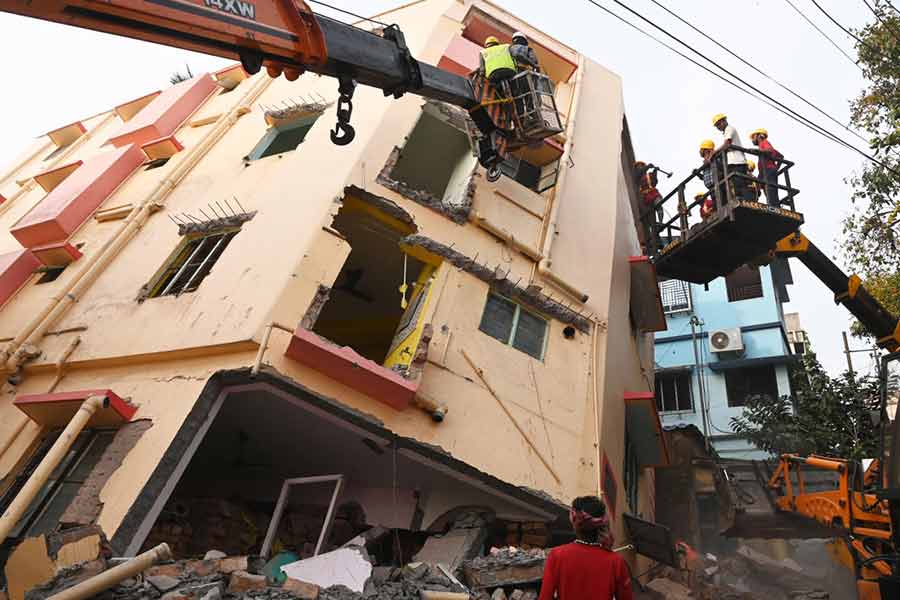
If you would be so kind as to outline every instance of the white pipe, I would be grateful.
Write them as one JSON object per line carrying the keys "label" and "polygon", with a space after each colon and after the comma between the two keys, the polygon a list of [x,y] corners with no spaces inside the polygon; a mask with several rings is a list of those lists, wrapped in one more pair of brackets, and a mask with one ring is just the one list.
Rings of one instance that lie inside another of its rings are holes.
{"label": "white pipe", "polygon": [[541,251],[541,258],[537,267],[538,274],[549,280],[555,285],[576,298],[582,303],[587,302],[589,296],[583,291],[561,278],[551,270],[552,264],[551,250],[554,238],[557,234],[560,197],[566,181],[569,168],[568,164],[574,143],[575,128],[582,91],[585,66],[584,58],[579,55],[573,92],[573,99],[566,127],[566,140],[560,162],[561,171],[553,193],[547,223],[544,229]]}
{"label": "white pipe", "polygon": [[159,562],[173,559],[170,548],[166,543],[162,543],[128,561],[96,575],[48,598],[48,600],[80,600],[94,596],[125,580],[138,574]]}
{"label": "white pipe", "polygon": [[9,534],[25,513],[51,474],[55,470],[93,415],[108,402],[106,396],[91,396],[84,401],[58,438],[0,518],[0,543],[6,540]]}
{"label": "white pipe", "polygon": [[228,111],[194,148],[187,151],[169,175],[157,184],[151,193],[138,203],[116,231],[97,252],[84,260],[80,270],[70,280],[66,288],[58,292],[15,337],[0,354],[0,363],[6,363],[8,371],[14,371],[24,359],[20,350],[23,346],[36,345],[52,324],[57,321],[68,308],[80,298],[104,269],[118,254],[136,232],[141,228],[158,205],[163,204],[171,192],[192,170],[207,153],[224,135],[273,80],[262,76],[247,92],[238,104]]}
{"label": "white pipe", "polygon": [[294,330],[290,328],[273,321],[269,323],[264,331],[254,363],[251,369],[251,377],[256,377],[259,373],[270,338],[273,329],[276,328],[292,334]]}

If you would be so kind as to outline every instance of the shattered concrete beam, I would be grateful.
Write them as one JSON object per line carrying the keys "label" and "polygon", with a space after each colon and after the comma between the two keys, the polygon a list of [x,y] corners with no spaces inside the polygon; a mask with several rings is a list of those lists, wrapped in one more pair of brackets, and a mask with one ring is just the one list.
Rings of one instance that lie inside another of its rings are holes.
{"label": "shattered concrete beam", "polygon": [[345,196],[353,196],[363,201],[391,217],[392,217],[416,230],[418,229],[412,215],[394,202],[386,198],[382,197],[356,186],[351,185],[346,187],[344,191]]}
{"label": "shattered concrete beam", "polygon": [[422,235],[412,235],[404,238],[401,242],[408,245],[419,247],[429,252],[442,257],[455,266],[475,276],[491,286],[499,293],[566,324],[570,324],[584,333],[590,333],[591,321],[585,317],[555,301],[540,291],[540,287],[531,284],[525,288],[518,286],[511,280],[507,278],[508,273],[489,268],[478,263],[472,259],[441,243]]}

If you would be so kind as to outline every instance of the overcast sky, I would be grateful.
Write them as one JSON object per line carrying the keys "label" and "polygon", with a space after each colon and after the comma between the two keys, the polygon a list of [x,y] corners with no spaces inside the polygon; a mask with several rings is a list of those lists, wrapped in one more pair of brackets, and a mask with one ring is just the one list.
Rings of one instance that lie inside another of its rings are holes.
{"label": "overcast sky", "polygon": [[[758,127],[768,128],[773,145],[798,164],[792,171],[792,183],[801,190],[797,209],[805,214],[805,234],[840,263],[836,250],[842,219],[849,209],[850,188],[843,180],[861,167],[861,158],[814,133],[719,80],[605,14],[586,0],[499,0],[500,5],[619,74],[624,82],[626,108],[636,155],[677,173],[670,181],[680,180],[696,165],[699,140],[716,137],[709,118],[724,111],[749,146],[748,132]],[[34,138],[53,129],[168,85],[168,76],[189,66],[195,74],[228,64],[221,59],[0,13],[0,53],[7,70],[0,102],[0,114],[4,124],[0,147],[0,171]],[[682,16],[844,123],[849,119],[849,102],[865,86],[859,70],[827,42],[783,0],[659,0]],[[847,311],[833,303],[831,293],[800,264],[792,262],[795,281],[786,311],[798,311],[821,361],[834,374],[845,368],[840,335],[851,323]],[[834,125],[751,70],[657,8],[651,0],[627,0],[628,4],[720,63],[817,122]],[[871,16],[861,0],[819,0],[845,26],[861,27]],[[807,0],[790,0],[852,55],[852,43]],[[397,0],[329,0],[332,4],[370,15],[401,3]],[[858,370],[868,363],[865,353],[854,355]],[[853,137],[835,125],[831,128],[849,141]],[[611,0],[598,0],[603,5],[615,7]],[[616,7],[633,22],[637,19]]]}

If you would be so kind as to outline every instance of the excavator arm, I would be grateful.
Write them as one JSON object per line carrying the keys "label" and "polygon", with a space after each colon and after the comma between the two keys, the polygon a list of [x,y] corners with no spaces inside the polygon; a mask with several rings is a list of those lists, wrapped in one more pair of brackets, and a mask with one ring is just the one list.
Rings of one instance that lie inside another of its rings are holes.
{"label": "excavator arm", "polygon": [[804,235],[799,231],[784,238],[778,242],[774,252],[777,256],[796,257],[819,279],[834,293],[835,301],[844,305],[863,326],[876,338],[878,346],[890,352],[900,351],[900,320],[885,309],[866,289],[857,275],[848,276]]}

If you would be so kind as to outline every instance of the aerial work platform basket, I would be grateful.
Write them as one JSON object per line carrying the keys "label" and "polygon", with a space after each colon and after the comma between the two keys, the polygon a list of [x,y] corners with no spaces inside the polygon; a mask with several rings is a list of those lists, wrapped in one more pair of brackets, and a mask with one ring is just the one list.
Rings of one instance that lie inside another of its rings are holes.
{"label": "aerial work platform basket", "polygon": [[[777,171],[768,181],[725,163],[721,155],[716,155],[708,167],[712,170],[714,185],[703,194],[698,194],[689,201],[686,197],[686,188],[694,178],[702,178],[702,170],[696,170],[667,195],[644,208],[643,222],[648,231],[648,253],[652,258],[659,276],[703,284],[724,275],[768,253],[780,239],[798,230],[804,217],[794,209],[794,197],[800,192],[790,185],[789,170],[793,162],[780,160]],[[736,148],[750,155],[759,155],[759,150]],[[709,213],[702,218],[701,209],[706,204]],[[764,190],[768,190],[772,197],[763,199]]]}

